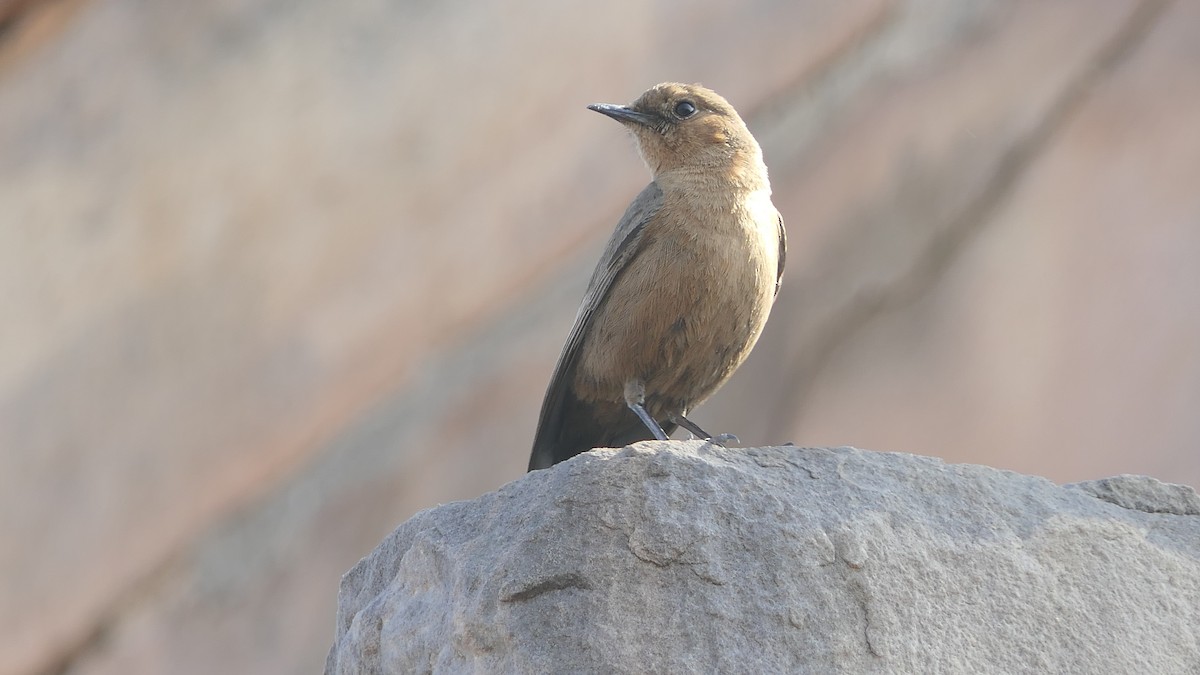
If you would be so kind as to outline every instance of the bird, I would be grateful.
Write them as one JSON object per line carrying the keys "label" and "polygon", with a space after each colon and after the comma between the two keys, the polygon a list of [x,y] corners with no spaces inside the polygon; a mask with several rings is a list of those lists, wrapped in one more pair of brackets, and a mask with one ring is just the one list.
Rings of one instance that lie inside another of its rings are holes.
{"label": "bird", "polygon": [[680,426],[702,439],[723,442],[735,437],[728,435],[714,438],[686,416],[712,395],[746,359],[763,330],[781,282],[786,258],[786,235],[782,217],[771,200],[771,189],[760,146],[734,108],[719,94],[699,84],[667,82],[652,86],[629,105],[593,104],[587,108],[620,122],[630,133],[652,179],[623,213],[595,269],[544,396],[529,462],[529,471],[547,468],[596,447],[621,447],[640,440],[664,440]]}

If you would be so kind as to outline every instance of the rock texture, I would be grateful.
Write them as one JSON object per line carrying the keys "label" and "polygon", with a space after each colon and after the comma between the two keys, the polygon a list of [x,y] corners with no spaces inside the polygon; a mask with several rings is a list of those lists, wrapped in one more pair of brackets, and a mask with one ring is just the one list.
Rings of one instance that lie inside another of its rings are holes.
{"label": "rock texture", "polygon": [[423,511],[404,524],[343,578],[335,641],[326,665],[329,674],[424,672],[916,672],[1200,673],[1200,526],[1194,490],[1132,475],[1063,487],[1039,477],[903,454],[789,447],[725,449],[698,442],[647,443],[620,450],[601,450],[523,478],[480,498]]}

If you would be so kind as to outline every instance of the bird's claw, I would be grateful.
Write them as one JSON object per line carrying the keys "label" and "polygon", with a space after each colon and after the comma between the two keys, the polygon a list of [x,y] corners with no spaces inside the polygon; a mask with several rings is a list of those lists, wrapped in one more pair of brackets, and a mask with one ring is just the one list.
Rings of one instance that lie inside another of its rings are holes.
{"label": "bird's claw", "polygon": [[731,441],[740,445],[740,440],[736,435],[728,433],[723,433],[708,439],[712,443],[723,447],[727,447],[727,444]]}

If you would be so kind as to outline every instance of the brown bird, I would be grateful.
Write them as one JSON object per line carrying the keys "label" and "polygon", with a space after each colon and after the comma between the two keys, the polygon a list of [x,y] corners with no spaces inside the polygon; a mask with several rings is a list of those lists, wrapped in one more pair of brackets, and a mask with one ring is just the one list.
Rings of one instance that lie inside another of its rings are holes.
{"label": "brown bird", "polygon": [[782,218],[770,199],[771,191],[760,147],[735,110],[721,96],[703,86],[665,83],[652,87],[630,105],[595,104],[587,107],[619,121],[631,132],[653,180],[633,201],[617,226],[594,273],[547,390],[528,469],[545,468],[595,447],[620,447],[639,440],[665,439],[678,425],[703,438],[712,438],[685,416],[717,390],[748,355],[764,328],[784,269],[786,240]]}

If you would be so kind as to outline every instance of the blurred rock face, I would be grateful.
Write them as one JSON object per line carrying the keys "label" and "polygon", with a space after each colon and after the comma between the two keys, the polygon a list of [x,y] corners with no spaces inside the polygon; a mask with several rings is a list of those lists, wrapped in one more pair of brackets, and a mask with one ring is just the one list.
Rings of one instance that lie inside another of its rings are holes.
{"label": "blurred rock face", "polygon": [[602,3],[586,9],[547,1],[454,8],[446,4],[235,0],[213,3],[62,0],[0,4],[0,541],[0,674],[64,668],[69,672],[293,672],[318,668],[330,633],[334,580],[396,524],[423,506],[482,493],[521,474],[543,389],[602,241],[647,175],[615,131],[582,108],[592,101],[625,101],[658,80],[702,81],[731,99],[762,144],[791,239],[786,282],[756,353],[722,393],[695,413],[700,424],[757,445],[789,441],[924,452],[1069,480],[1126,472],[1200,484],[1200,195],[1199,80],[1200,8],[1151,2],[991,2],[697,3]]}

